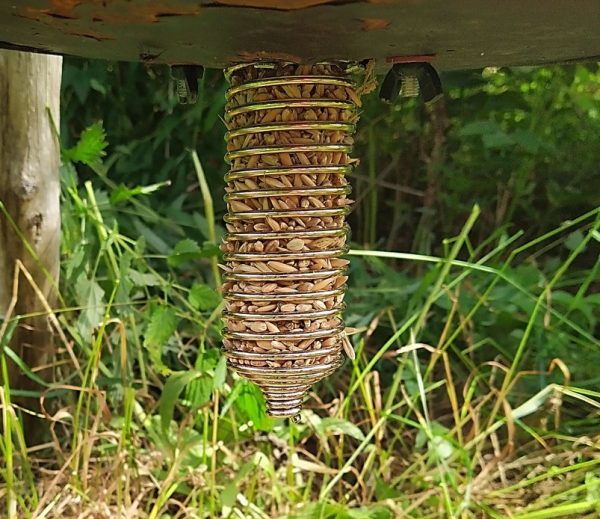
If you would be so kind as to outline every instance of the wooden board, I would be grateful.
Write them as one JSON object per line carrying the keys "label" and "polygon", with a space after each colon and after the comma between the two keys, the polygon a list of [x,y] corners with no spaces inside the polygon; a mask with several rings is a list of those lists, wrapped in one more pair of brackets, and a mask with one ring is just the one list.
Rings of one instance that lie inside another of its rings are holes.
{"label": "wooden board", "polygon": [[226,0],[219,1],[157,0],[4,0],[0,2],[0,47],[24,49],[104,59],[179,64],[199,64],[210,67],[222,67],[230,63],[259,58],[278,58],[302,61],[333,59],[358,60],[375,57],[382,68],[390,57],[410,55],[435,55],[435,66],[442,70],[579,61],[600,61],[600,0],[505,0],[498,2],[475,0]]}

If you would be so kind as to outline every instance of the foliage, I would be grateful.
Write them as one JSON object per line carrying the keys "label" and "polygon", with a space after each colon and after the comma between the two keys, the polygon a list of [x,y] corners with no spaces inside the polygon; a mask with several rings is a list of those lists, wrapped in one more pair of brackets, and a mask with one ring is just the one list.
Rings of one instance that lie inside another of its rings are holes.
{"label": "foliage", "polygon": [[[54,383],[42,393],[51,431],[51,443],[34,457],[27,455],[11,397],[20,393],[3,387],[4,436],[0,448],[7,462],[3,475],[13,504],[22,516],[71,517],[85,512],[96,517],[291,517],[291,518],[592,517],[599,506],[600,150],[600,74],[594,65],[454,73],[443,77],[449,96],[432,108],[407,100],[383,107],[374,95],[366,99],[356,154],[363,158],[353,180],[357,200],[346,320],[358,358],[314,390],[300,425],[268,419],[257,388],[227,373],[220,347],[219,222],[222,220],[223,82],[217,72],[208,72],[200,86],[200,103],[192,108],[177,106],[166,69],[71,60],[64,66],[62,306],[56,309],[62,338]],[[198,149],[212,197],[198,186],[201,175],[189,149]],[[6,338],[16,322],[0,330],[0,344],[9,355]],[[46,475],[40,492],[32,474]]]}

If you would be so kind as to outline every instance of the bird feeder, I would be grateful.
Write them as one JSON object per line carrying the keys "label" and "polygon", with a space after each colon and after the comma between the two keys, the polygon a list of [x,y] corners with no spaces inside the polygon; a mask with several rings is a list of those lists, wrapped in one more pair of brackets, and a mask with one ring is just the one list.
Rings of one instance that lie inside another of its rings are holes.
{"label": "bird feeder", "polygon": [[341,314],[346,283],[346,217],[351,203],[347,175],[353,166],[352,137],[360,110],[360,95],[367,87],[374,71],[387,73],[381,87],[381,97],[388,100],[421,92],[425,101],[434,100],[442,91],[437,71],[496,66],[511,66],[597,60],[600,55],[600,11],[596,0],[567,1],[504,1],[501,5],[470,0],[460,2],[381,0],[201,0],[28,0],[0,5],[0,46],[19,50],[171,65],[181,101],[194,102],[201,67],[223,68],[230,85],[226,95],[227,154],[226,197],[228,212],[225,218],[228,233],[223,244],[225,279],[224,348],[230,367],[259,386],[265,395],[269,415],[297,418],[309,387],[339,368],[347,341]]}

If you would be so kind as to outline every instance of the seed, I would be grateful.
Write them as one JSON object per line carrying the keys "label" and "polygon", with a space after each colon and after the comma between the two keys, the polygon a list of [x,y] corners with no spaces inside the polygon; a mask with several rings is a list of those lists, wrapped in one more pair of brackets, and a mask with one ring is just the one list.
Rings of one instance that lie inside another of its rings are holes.
{"label": "seed", "polygon": [[235,200],[231,200],[229,203],[231,207],[234,212],[241,212],[252,211],[252,207],[242,202]]}
{"label": "seed", "polygon": [[332,267],[337,268],[343,267],[349,264],[349,260],[344,259],[340,258],[334,258],[330,259]]}
{"label": "seed", "polygon": [[294,288],[290,287],[280,287],[275,290],[276,293],[282,293],[280,294],[287,293],[293,293],[297,291]]}
{"label": "seed", "polygon": [[274,231],[278,231],[282,228],[281,227],[278,222],[274,219],[270,217],[268,217],[267,216],[266,221],[269,226]]}
{"label": "seed", "polygon": [[299,238],[295,238],[295,239],[290,240],[287,245],[287,249],[291,251],[299,251],[303,249],[304,247],[304,242],[303,240]]}
{"label": "seed", "polygon": [[261,122],[262,124],[268,123],[274,121],[278,114],[279,113],[275,110],[269,110],[262,119]]}
{"label": "seed", "polygon": [[313,307],[314,307],[318,310],[326,310],[327,308],[324,302],[320,300],[316,300],[314,301],[313,302]]}
{"label": "seed", "polygon": [[264,179],[265,185],[266,183],[269,187],[278,188],[283,188],[286,186],[282,182],[272,177],[265,177]]}
{"label": "seed", "polygon": [[323,202],[315,197],[311,197],[313,196],[309,197],[308,198],[308,199],[314,207],[323,208],[324,206]]}
{"label": "seed", "polygon": [[291,159],[290,154],[286,153],[280,153],[279,155],[282,165],[287,166],[292,166],[293,164],[292,160]]}
{"label": "seed", "polygon": [[255,273],[260,271],[254,266],[245,264],[244,264],[239,264],[234,267],[234,272],[251,273]]}
{"label": "seed", "polygon": [[325,278],[315,282],[314,286],[314,290],[318,291],[325,290],[331,283],[331,278]]}
{"label": "seed", "polygon": [[[258,381],[261,368],[316,366],[335,361],[337,353],[285,361],[273,359],[275,353],[316,351],[326,347],[339,351],[344,347],[341,335],[335,331],[343,322],[336,316],[310,318],[313,311],[339,310],[344,296],[308,299],[310,293],[345,287],[347,277],[338,273],[322,278],[317,273],[345,267],[349,261],[339,258],[305,258],[305,251],[329,251],[335,255],[345,242],[345,237],[310,237],[307,232],[344,229],[345,216],[298,216],[297,210],[343,208],[351,202],[345,196],[319,194],[319,187],[344,187],[348,182],[343,174],[325,172],[323,166],[356,164],[348,153],[319,151],[318,145],[339,144],[352,145],[352,134],[344,130],[305,129],[301,123],[296,129],[264,132],[251,130],[228,141],[227,151],[246,150],[247,156],[232,160],[231,169],[239,177],[227,183],[226,190],[231,198],[228,205],[234,218],[225,224],[229,234],[259,233],[265,236],[225,240],[221,248],[225,254],[249,254],[280,255],[285,259],[227,261],[223,269],[230,274],[222,286],[229,313],[254,314],[250,319],[224,318],[228,331],[277,334],[282,340],[240,340],[225,336],[223,345],[230,352],[255,352],[262,357],[252,359],[230,358],[231,366],[255,367]],[[351,86],[303,81],[249,88],[228,99],[228,109],[279,100],[284,104],[290,99],[309,99],[349,101],[360,107],[360,98]],[[302,107],[291,105],[283,108],[250,110],[230,118],[226,124],[231,131],[282,122],[327,121],[357,123],[356,110],[327,107]],[[238,86],[250,81],[286,75],[343,78],[342,69],[336,65],[288,65],[260,69],[249,64],[232,72],[232,84]],[[292,147],[317,145],[311,152],[259,152],[261,147]],[[274,195],[240,199],[235,194],[247,190],[255,191],[276,190]],[[323,339],[300,338],[298,333],[331,330]],[[293,194],[293,190],[316,190],[308,196]],[[239,274],[247,274],[250,279],[233,279]],[[242,300],[234,300],[235,294],[246,295]],[[260,175],[246,174],[246,170],[254,170]],[[268,320],[257,318],[263,314],[271,316]],[[296,215],[285,216],[287,211],[294,211]],[[300,271],[307,279],[296,276]],[[281,233],[296,233],[285,237]]]}
{"label": "seed", "polygon": [[279,249],[279,240],[272,240],[267,243],[266,248],[265,247],[266,252],[273,252]]}
{"label": "seed", "polygon": [[346,92],[347,94],[358,107],[362,107],[362,103],[360,99],[356,93],[354,89],[346,88]]}
{"label": "seed", "polygon": [[311,163],[306,154],[305,154],[301,152],[297,152],[296,154],[302,165],[311,165]]}
{"label": "seed", "polygon": [[252,331],[257,333],[261,333],[267,330],[267,326],[265,322],[256,321],[252,322],[247,326],[252,330]]}
{"label": "seed", "polygon": [[276,325],[272,323],[267,321],[265,324],[269,332],[274,333],[279,333],[280,331],[280,330]]}
{"label": "seed", "polygon": [[348,279],[348,277],[346,276],[340,276],[338,277],[337,277],[334,283],[334,288],[338,288],[342,286]]}
{"label": "seed", "polygon": [[344,332],[342,339],[342,345],[344,350],[346,354],[350,360],[355,360],[356,357],[354,349],[352,345],[347,337]]}
{"label": "seed", "polygon": [[277,261],[270,261],[266,263],[271,269],[277,272],[284,273],[290,273],[297,272],[296,268],[290,265]]}
{"label": "seed", "polygon": [[287,94],[292,98],[301,98],[302,96],[300,88],[296,85],[292,84],[288,85],[284,85],[283,87]]}
{"label": "seed", "polygon": [[256,262],[255,265],[258,272],[266,273],[270,273],[271,271],[270,269],[265,263],[261,262]]}

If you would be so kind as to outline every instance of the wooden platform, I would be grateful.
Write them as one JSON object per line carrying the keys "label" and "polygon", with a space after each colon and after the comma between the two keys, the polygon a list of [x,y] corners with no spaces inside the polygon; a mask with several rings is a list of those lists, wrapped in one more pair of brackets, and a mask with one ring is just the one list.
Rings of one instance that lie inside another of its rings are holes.
{"label": "wooden platform", "polygon": [[222,67],[230,63],[259,58],[279,58],[300,61],[376,58],[382,68],[391,57],[409,55],[435,55],[435,67],[445,70],[498,66],[600,60],[600,0],[505,0],[496,2],[481,0],[236,0],[208,1],[166,0],[5,0],[0,3],[0,47],[23,49],[107,59],[177,64],[199,64],[210,67]]}

